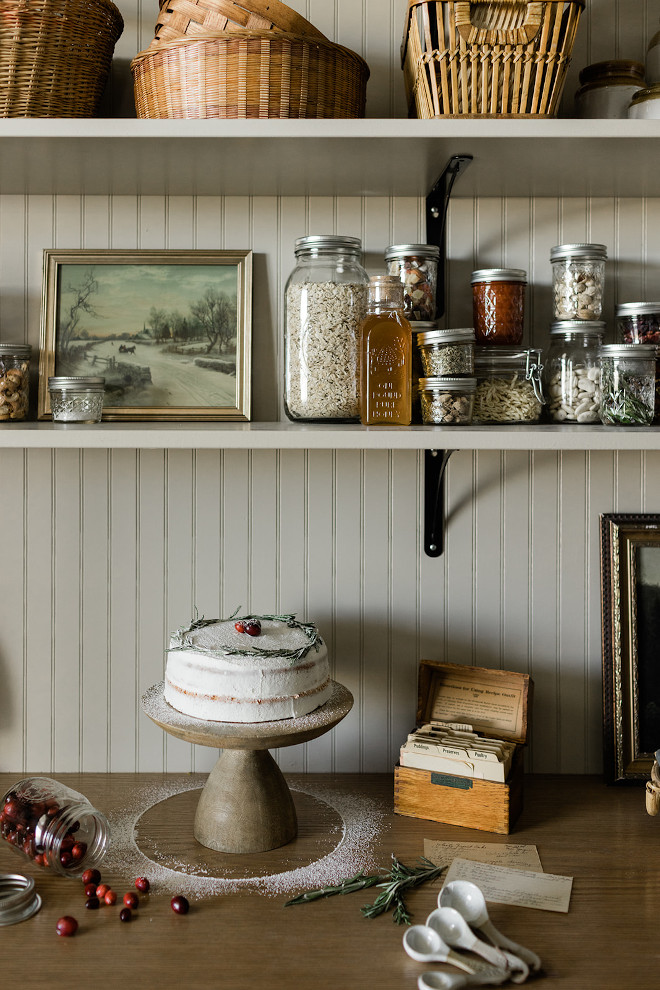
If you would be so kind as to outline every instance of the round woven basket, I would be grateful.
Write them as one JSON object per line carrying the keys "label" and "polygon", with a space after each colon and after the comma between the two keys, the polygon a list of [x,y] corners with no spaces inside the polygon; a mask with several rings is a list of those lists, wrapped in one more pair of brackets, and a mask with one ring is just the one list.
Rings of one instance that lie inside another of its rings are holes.
{"label": "round woven basket", "polygon": [[132,61],[137,118],[355,118],[364,116],[369,69],[366,62],[354,52],[329,41],[263,31],[245,31],[234,33],[217,33],[165,43],[139,53]]}
{"label": "round woven basket", "polygon": [[2,0],[0,23],[0,117],[89,117],[97,114],[113,56],[115,44],[122,32],[124,24],[120,12],[110,0]]}

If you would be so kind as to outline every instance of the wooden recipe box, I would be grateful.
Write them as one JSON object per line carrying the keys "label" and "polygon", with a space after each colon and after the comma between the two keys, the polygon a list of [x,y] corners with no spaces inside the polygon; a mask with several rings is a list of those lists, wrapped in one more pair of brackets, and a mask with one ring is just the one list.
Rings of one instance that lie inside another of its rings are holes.
{"label": "wooden recipe box", "polygon": [[483,736],[514,742],[516,746],[509,775],[503,783],[396,765],[394,773],[394,810],[399,814],[487,831],[508,834],[522,809],[523,793],[523,747],[527,740],[534,683],[529,676],[515,672],[420,660],[416,726],[435,720],[468,723]]}

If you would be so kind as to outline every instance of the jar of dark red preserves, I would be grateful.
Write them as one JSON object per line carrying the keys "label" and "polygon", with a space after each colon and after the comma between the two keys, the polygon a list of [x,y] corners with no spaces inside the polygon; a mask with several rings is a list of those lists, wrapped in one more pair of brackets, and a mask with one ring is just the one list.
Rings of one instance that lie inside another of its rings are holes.
{"label": "jar of dark red preserves", "polygon": [[523,269],[482,269],[473,272],[471,278],[473,294],[473,315],[476,343],[515,346],[521,345],[523,339],[525,294],[527,275]]}

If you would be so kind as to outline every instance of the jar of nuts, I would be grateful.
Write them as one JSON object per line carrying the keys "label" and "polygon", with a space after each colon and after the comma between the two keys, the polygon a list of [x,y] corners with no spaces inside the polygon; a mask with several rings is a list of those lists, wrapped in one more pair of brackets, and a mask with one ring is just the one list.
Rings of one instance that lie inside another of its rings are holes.
{"label": "jar of nuts", "polygon": [[604,338],[605,324],[601,322],[575,321],[558,321],[551,325],[550,336],[551,341],[545,368],[545,388],[547,399],[547,409],[550,419],[556,422],[579,423],[600,423],[600,376],[599,353]]}
{"label": "jar of nuts", "polygon": [[470,425],[472,418],[476,380],[472,377],[429,377],[420,379],[419,390],[423,423],[427,425]]}
{"label": "jar of nuts", "polygon": [[438,264],[440,252],[438,246],[426,244],[400,244],[388,246],[384,255],[388,274],[398,276],[404,286],[404,315],[410,322],[435,320]]}
{"label": "jar of nuts", "polygon": [[577,320],[596,321],[600,319],[602,312],[605,269],[607,254],[606,246],[601,244],[576,243],[559,245],[552,248],[550,256],[552,267],[554,320]]}
{"label": "jar of nuts", "polygon": [[28,413],[29,395],[29,363],[31,352],[31,346],[22,344],[0,344],[0,423],[25,419]]}

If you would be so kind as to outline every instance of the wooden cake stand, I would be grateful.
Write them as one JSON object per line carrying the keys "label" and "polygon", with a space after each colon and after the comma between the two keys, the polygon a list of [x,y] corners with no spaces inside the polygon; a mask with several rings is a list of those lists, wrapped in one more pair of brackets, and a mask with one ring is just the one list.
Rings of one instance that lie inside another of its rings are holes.
{"label": "wooden cake stand", "polygon": [[195,838],[206,847],[228,853],[264,852],[290,842],[297,836],[297,819],[292,797],[284,777],[269,750],[306,742],[328,732],[349,713],[353,705],[353,695],[343,686],[333,680],[331,697],[324,705],[305,716],[262,723],[231,723],[202,720],[178,712],[164,700],[162,680],[146,692],[142,699],[143,712],[170,735],[192,743],[222,749],[216,764],[208,778],[198,802],[193,829]]}

